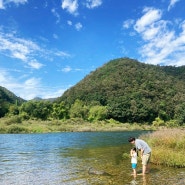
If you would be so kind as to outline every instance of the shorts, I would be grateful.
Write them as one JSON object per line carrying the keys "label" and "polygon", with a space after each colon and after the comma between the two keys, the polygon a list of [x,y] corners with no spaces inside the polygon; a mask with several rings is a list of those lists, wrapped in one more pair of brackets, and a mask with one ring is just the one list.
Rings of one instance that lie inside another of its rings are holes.
{"label": "shorts", "polygon": [[142,164],[145,165],[147,165],[150,161],[151,153],[147,153],[149,154],[143,154],[142,160]]}
{"label": "shorts", "polygon": [[138,166],[137,165],[136,163],[132,163],[132,169],[134,169]]}

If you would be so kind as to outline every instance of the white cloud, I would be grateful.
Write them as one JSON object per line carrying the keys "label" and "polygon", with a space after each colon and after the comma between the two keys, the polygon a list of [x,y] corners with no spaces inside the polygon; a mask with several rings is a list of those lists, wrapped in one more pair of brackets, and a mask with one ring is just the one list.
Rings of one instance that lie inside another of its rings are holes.
{"label": "white cloud", "polygon": [[67,89],[59,89],[56,91],[57,90],[53,90],[53,92],[47,92],[47,94],[44,94],[43,97],[45,99],[52,98],[56,98],[61,96],[66,90]]}
{"label": "white cloud", "polygon": [[28,62],[28,65],[32,68],[37,69],[41,69],[39,68],[43,67],[43,64],[42,64],[38,62],[33,60],[34,61]]}
{"label": "white cloud", "polygon": [[0,82],[1,86],[5,87],[6,88],[12,92],[16,95],[24,99],[28,100],[33,98],[37,95],[36,94],[35,92],[38,90],[36,90],[40,82],[40,80],[35,78],[28,79],[22,82],[18,82],[16,78],[10,75],[7,71],[0,69]]}
{"label": "white cloud", "polygon": [[[15,33],[3,33],[2,29],[1,31],[0,29],[0,54],[9,57],[23,61],[24,63],[31,67],[35,69],[39,69],[44,66],[44,65],[38,62],[36,58],[45,58],[48,60],[50,59],[48,58],[59,57],[70,57],[70,55],[68,53],[54,49],[49,49],[42,48],[35,42],[34,42],[31,40],[20,38],[15,35]],[[55,37],[56,39],[56,34]]]}
{"label": "white cloud", "polygon": [[[41,80],[42,79],[33,77],[29,78],[27,76],[23,75],[23,78],[19,77],[18,79],[11,75],[7,70],[1,69],[0,70],[0,82],[1,86],[6,88],[15,94],[15,95],[20,97],[26,100],[30,100],[36,97],[49,98],[54,98],[58,97],[62,95],[66,89],[61,89],[57,87],[47,87],[42,85],[41,82]],[[21,82],[18,80],[22,79],[22,81]]]}
{"label": "white cloud", "polygon": [[72,26],[72,21],[68,20],[67,23],[69,26]]}
{"label": "white cloud", "polygon": [[141,32],[145,30],[147,26],[149,26],[161,18],[162,14],[161,10],[152,8],[144,8],[143,13],[146,13],[136,22],[135,27],[134,27],[137,32]]}
{"label": "white cloud", "polygon": [[71,57],[69,56],[71,55],[66,52],[60,51],[56,50],[58,51],[53,52],[53,54],[59,57],[64,57],[66,58]]}
{"label": "white cloud", "polygon": [[75,23],[75,27],[77,31],[80,31],[82,28],[82,24],[81,23],[77,23],[76,25]]}
{"label": "white cloud", "polygon": [[0,0],[0,9],[5,9],[3,2],[3,0]]}
{"label": "white cloud", "polygon": [[21,60],[26,63],[32,58],[33,53],[34,53],[41,50],[41,48],[35,43],[30,40],[28,40],[16,37],[13,33],[6,33],[0,32],[0,50],[1,54],[3,54],[9,57],[10,57]]}
{"label": "white cloud", "polygon": [[168,7],[168,11],[175,6],[175,4],[179,1],[181,0],[170,0],[170,3]]}
{"label": "white cloud", "polygon": [[64,72],[69,72],[73,69],[69,66],[67,66],[61,70]]}
{"label": "white cloud", "polygon": [[143,11],[144,15],[141,18],[137,20],[135,25],[134,26],[135,31],[141,36],[142,40],[141,49],[140,47],[139,52],[141,55],[141,61],[148,63],[156,64],[171,65],[177,65],[175,66],[185,65],[185,60],[184,62],[185,54],[185,21],[183,21],[180,25],[180,30],[178,25],[175,31],[174,29],[176,25],[169,20],[163,20],[162,17],[162,11],[158,9],[150,8],[146,9]]}
{"label": "white cloud", "polygon": [[133,27],[134,21],[133,19],[130,19],[123,22],[123,28],[127,29],[131,27],[132,25]]}
{"label": "white cloud", "polygon": [[52,8],[54,9],[51,9],[51,11],[56,18],[57,20],[56,19],[56,23],[57,25],[60,21],[60,16],[58,12],[57,13],[56,9]]}
{"label": "white cloud", "polygon": [[28,2],[28,0],[4,0],[5,3],[11,3],[20,4],[24,4]]}
{"label": "white cloud", "polygon": [[58,35],[57,34],[53,34],[53,37],[54,39],[58,39]]}
{"label": "white cloud", "polygon": [[28,2],[28,0],[0,0],[0,9],[5,9],[6,6],[11,4],[12,3],[16,5],[17,6],[19,6],[19,4],[24,4]]}
{"label": "white cloud", "polygon": [[101,5],[102,4],[102,0],[86,0],[86,4],[85,4],[87,8],[92,9]]}
{"label": "white cloud", "polygon": [[[73,15],[77,16],[79,14],[78,11],[79,6],[78,1],[79,0],[62,0],[62,6],[61,4],[62,9],[66,9],[66,11]],[[85,2],[83,4],[86,8],[91,9],[98,7],[102,5],[102,0],[85,0]],[[68,21],[69,25],[71,25],[70,22],[69,23]]]}
{"label": "white cloud", "polygon": [[33,78],[28,79],[22,84],[24,84],[26,89],[31,89],[37,87],[39,85],[40,79],[37,79],[33,77]]}
{"label": "white cloud", "polygon": [[78,15],[78,1],[76,0],[63,0],[62,3],[62,9],[66,9],[69,13],[74,15]]}

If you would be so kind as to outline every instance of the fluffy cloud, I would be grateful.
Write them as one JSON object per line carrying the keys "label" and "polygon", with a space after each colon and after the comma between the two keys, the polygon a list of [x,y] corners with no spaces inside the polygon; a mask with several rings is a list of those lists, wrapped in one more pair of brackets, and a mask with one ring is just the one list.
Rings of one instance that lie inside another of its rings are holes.
{"label": "fluffy cloud", "polygon": [[101,5],[102,4],[102,0],[86,0],[86,7],[90,9],[92,9]]}
{"label": "fluffy cloud", "polygon": [[15,4],[17,6],[20,4],[24,4],[28,2],[27,0],[0,0],[0,9],[5,9],[6,6],[11,3]]}
{"label": "fluffy cloud", "polygon": [[78,11],[78,1],[76,0],[63,0],[62,3],[62,9],[66,9],[70,14],[77,15],[78,13],[77,9]]}
{"label": "fluffy cloud", "polygon": [[73,69],[69,66],[67,66],[61,70],[63,71],[61,72],[69,72]]}
{"label": "fluffy cloud", "polygon": [[72,21],[68,20],[67,23],[69,26],[72,26]]}
{"label": "fluffy cloud", "polygon": [[138,20],[137,21],[134,28],[135,28],[136,31],[139,32],[145,31],[148,26],[149,28],[151,24],[152,24],[161,18],[161,11],[159,9],[149,8],[144,8],[143,13],[146,13]]}
{"label": "fluffy cloud", "polygon": [[18,82],[16,78],[10,75],[7,71],[0,69],[0,84],[5,87],[9,90],[15,93],[15,95],[19,95],[19,96],[28,100],[34,98],[38,92],[37,92],[38,87],[40,84],[40,79],[34,78],[26,79],[26,80],[22,82]]}
{"label": "fluffy cloud", "polygon": [[3,0],[0,0],[0,9],[5,9],[4,5],[3,4]]}
{"label": "fluffy cloud", "polygon": [[56,49],[52,49],[48,50],[49,49],[42,48],[35,42],[34,42],[31,40],[21,38],[16,36],[16,35],[14,32],[4,33],[3,30],[0,30],[0,53],[5,56],[20,60],[26,64],[30,67],[34,69],[39,69],[44,66],[44,65],[38,62],[36,58],[47,58],[60,57],[67,58],[71,56],[67,53]]}
{"label": "fluffy cloud", "polygon": [[[6,33],[0,32],[0,50],[1,54],[5,55],[6,56],[14,58],[22,61],[28,64],[29,66],[29,60],[31,60],[34,53],[40,51],[41,49],[38,45],[30,40],[28,40],[16,37],[14,34],[15,33]],[[34,65],[30,65],[33,67],[34,67]],[[39,65],[40,67],[43,65]],[[35,68],[38,68],[38,64],[37,67]]]}
{"label": "fluffy cloud", "polygon": [[[0,68],[0,82],[1,86],[5,87],[16,95],[26,100],[30,100],[34,98],[39,96],[43,98],[54,98],[58,97],[62,95],[66,89],[54,88],[43,86],[41,82],[41,79],[39,78],[34,77],[28,78],[24,75],[21,77],[18,79],[13,76],[6,70]],[[15,75],[15,72],[21,72],[19,71],[15,71],[14,73]],[[20,80],[22,78],[21,82]]]}
{"label": "fluffy cloud", "polygon": [[35,60],[28,62],[29,66],[30,66],[35,69],[39,69],[44,65],[40,63]]}
{"label": "fluffy cloud", "polygon": [[175,31],[171,25],[174,24],[170,21],[162,19],[162,11],[158,9],[150,8],[145,8],[143,12],[144,13],[142,17],[136,21],[135,25],[134,26],[135,31],[140,35],[143,40],[142,46],[141,47],[139,51],[142,57],[142,59],[141,60],[147,63],[158,64],[170,65],[174,65],[178,66],[181,65],[185,65],[184,56],[185,58],[185,21],[180,24],[180,30],[178,25]]}
{"label": "fluffy cloud", "polygon": [[123,28],[126,29],[130,28],[134,23],[135,21],[132,19],[130,19],[123,22]]}
{"label": "fluffy cloud", "polygon": [[[78,9],[79,7],[78,0],[63,0],[62,3],[61,7],[63,8],[61,9],[66,9],[69,13],[76,16],[77,14],[78,16]],[[86,8],[91,9],[95,8],[101,5],[102,5],[102,0],[86,0],[83,4]]]}
{"label": "fluffy cloud", "polygon": [[82,29],[82,24],[80,23],[76,23],[75,26],[76,30],[79,31]]}

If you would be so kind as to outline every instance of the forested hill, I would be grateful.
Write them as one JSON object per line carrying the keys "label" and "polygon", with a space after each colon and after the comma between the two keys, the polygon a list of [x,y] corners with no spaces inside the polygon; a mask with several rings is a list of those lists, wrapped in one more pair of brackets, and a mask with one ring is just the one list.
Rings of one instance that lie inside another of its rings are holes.
{"label": "forested hill", "polygon": [[6,112],[7,114],[10,105],[12,104],[19,105],[24,102],[26,101],[22,99],[23,98],[18,97],[10,91],[5,88],[1,86],[0,87],[0,117],[4,116],[5,114]]}
{"label": "forested hill", "polygon": [[92,72],[82,80],[74,86],[66,91],[57,101],[64,101],[71,105],[78,99],[88,104],[95,102],[99,102],[101,106],[106,106],[109,113],[109,117],[117,119],[121,121],[128,121],[132,122],[136,121],[151,121],[159,116],[165,119],[173,119],[177,116],[179,112],[185,110],[185,67],[159,66],[151,65],[138,62],[138,61],[127,58],[123,58],[119,59],[113,60]]}

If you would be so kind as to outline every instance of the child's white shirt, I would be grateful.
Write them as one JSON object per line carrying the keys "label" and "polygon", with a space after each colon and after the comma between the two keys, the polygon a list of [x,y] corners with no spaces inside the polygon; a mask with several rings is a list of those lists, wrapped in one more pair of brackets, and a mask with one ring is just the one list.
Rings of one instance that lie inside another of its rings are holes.
{"label": "child's white shirt", "polygon": [[131,159],[131,163],[136,163],[137,165],[137,153],[135,151],[132,155]]}

